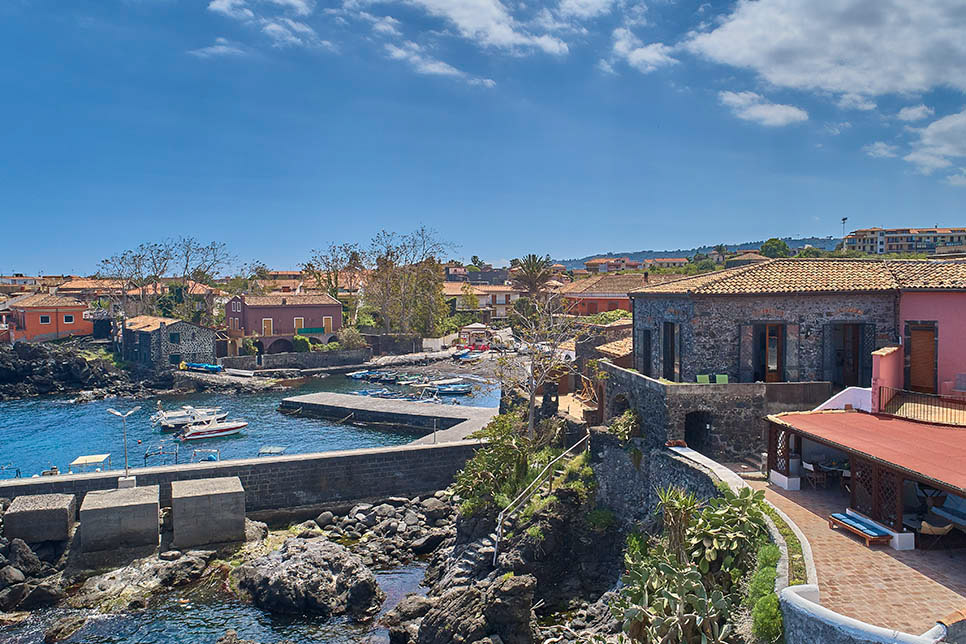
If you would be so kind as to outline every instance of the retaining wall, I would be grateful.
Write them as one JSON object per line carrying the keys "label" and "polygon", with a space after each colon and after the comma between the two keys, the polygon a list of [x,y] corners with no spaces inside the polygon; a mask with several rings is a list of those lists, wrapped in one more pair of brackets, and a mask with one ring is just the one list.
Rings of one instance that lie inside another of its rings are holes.
{"label": "retaining wall", "polygon": [[296,368],[307,369],[346,365],[353,365],[365,363],[372,357],[372,350],[367,348],[349,350],[333,351],[293,352],[289,353],[265,354],[261,355],[261,364],[257,365],[257,356],[236,356],[219,358],[218,361],[223,367],[248,370],[284,368]]}
{"label": "retaining wall", "polygon": [[[433,445],[413,445],[202,463],[131,469],[139,486],[159,485],[162,505],[170,505],[172,481],[237,476],[244,486],[246,511],[273,510],[389,496],[411,496],[441,489],[450,484],[455,474],[472,454],[479,443],[475,441],[460,441]],[[86,494],[93,490],[115,489],[121,471],[67,475],[0,481],[0,497],[54,493],[76,494],[76,506],[80,507]]]}

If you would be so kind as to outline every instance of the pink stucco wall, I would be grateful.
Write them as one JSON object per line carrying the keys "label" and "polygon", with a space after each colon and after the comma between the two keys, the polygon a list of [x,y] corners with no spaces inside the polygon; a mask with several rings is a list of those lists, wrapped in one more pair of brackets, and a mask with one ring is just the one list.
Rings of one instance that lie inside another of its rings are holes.
{"label": "pink stucco wall", "polygon": [[949,395],[955,382],[956,373],[966,373],[966,292],[903,292],[900,297],[899,330],[900,335],[904,334],[906,321],[936,321],[938,330],[938,373],[939,393]]}
{"label": "pink stucco wall", "polygon": [[887,404],[894,394],[890,392],[881,392],[879,388],[884,387],[895,389],[904,389],[904,354],[901,347],[886,347],[872,352],[873,363],[872,370],[872,401],[871,406],[873,411],[877,411]]}

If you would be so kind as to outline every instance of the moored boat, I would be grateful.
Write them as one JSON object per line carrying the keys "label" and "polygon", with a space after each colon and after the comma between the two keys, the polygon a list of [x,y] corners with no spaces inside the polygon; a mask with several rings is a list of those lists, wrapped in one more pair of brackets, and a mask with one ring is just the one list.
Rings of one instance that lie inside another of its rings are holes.
{"label": "moored boat", "polygon": [[151,418],[153,424],[158,424],[164,429],[168,430],[177,429],[195,423],[206,422],[212,418],[218,421],[224,420],[229,413],[216,407],[195,408],[187,405],[178,410],[166,411],[162,409],[160,401],[157,402],[157,411]]}
{"label": "moored boat", "polygon": [[467,395],[471,393],[472,387],[470,384],[449,384],[445,385],[440,385],[430,390],[439,395]]}
{"label": "moored boat", "polygon": [[186,427],[180,435],[182,441],[203,439],[215,438],[237,434],[248,425],[247,421],[241,420],[217,421],[213,419],[208,422],[204,423],[190,425]]}

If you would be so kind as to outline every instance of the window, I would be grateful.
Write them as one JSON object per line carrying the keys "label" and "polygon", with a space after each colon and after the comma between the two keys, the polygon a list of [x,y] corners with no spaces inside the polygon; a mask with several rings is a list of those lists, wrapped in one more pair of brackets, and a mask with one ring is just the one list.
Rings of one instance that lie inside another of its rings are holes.
{"label": "window", "polygon": [[49,315],[41,315],[39,320],[40,324],[45,325],[47,325],[51,323],[51,319]]}
{"label": "window", "polygon": [[64,324],[73,324],[74,322],[74,315],[70,315],[66,314],[63,316],[63,320]]}
{"label": "window", "polygon": [[180,333],[169,333],[169,343],[172,344],[180,344]]}
{"label": "window", "polygon": [[169,364],[176,365],[180,364],[181,360],[181,355],[179,354],[169,354]]}

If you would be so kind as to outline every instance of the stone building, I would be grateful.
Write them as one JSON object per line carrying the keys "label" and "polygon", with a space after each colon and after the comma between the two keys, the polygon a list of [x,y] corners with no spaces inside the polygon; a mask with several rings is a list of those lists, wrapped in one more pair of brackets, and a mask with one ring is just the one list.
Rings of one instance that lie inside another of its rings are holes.
{"label": "stone building", "polygon": [[215,330],[173,318],[166,318],[151,316],[136,316],[125,321],[122,339],[122,353],[124,360],[142,365],[154,369],[176,367],[182,362],[215,363]]}

